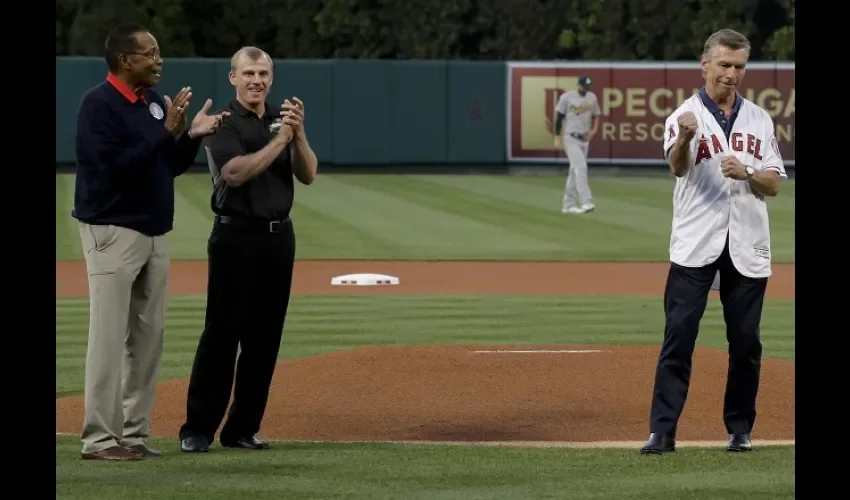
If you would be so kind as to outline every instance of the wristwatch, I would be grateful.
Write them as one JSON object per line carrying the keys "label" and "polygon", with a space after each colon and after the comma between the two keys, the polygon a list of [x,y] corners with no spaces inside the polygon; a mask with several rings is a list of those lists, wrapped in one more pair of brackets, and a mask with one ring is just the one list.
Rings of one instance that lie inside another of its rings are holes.
{"label": "wristwatch", "polygon": [[746,170],[747,179],[748,181],[752,180],[755,172],[753,168],[754,167],[748,166],[744,169]]}

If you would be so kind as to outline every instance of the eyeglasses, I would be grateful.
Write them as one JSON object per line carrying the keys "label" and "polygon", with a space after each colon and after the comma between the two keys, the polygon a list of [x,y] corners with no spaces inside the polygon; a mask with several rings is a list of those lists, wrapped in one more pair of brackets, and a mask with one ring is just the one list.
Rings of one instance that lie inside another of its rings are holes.
{"label": "eyeglasses", "polygon": [[144,53],[134,52],[126,53],[129,55],[139,55],[145,57],[149,59],[155,60],[159,59],[161,54],[159,50],[156,51],[152,53]]}

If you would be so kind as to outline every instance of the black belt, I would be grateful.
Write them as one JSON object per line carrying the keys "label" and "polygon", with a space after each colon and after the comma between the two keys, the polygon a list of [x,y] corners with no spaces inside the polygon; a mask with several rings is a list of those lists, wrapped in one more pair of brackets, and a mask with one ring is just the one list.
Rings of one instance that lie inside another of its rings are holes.
{"label": "black belt", "polygon": [[279,220],[266,220],[229,216],[216,216],[215,219],[218,223],[233,225],[273,233],[279,232],[281,229],[291,222],[291,218],[288,215],[285,219]]}
{"label": "black belt", "polygon": [[570,133],[569,135],[579,140],[583,141],[585,140],[585,136],[584,134],[576,133]]}

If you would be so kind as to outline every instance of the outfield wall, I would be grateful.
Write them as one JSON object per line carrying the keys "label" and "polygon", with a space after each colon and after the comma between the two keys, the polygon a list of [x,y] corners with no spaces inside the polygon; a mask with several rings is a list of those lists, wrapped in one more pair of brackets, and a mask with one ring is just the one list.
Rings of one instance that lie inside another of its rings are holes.
{"label": "outfield wall", "polygon": [[[277,102],[294,95],[305,101],[309,139],[323,165],[349,166],[416,165],[433,167],[459,165],[501,168],[511,164],[558,165],[566,163],[563,152],[553,149],[551,130],[554,105],[560,92],[574,88],[579,74],[590,74],[603,111],[600,132],[590,145],[591,165],[662,165],[660,144],[665,116],[702,84],[697,63],[515,62],[347,60],[284,60],[276,62],[271,101]],[[742,94],[766,108],[776,121],[778,143],[787,167],[795,166],[795,63],[749,63]],[[101,58],[56,57],[56,165],[74,163],[75,111],[82,93],[105,78],[105,64]],[[164,94],[173,94],[180,86],[191,85],[195,96],[189,113],[195,114],[207,97],[213,99],[214,107],[223,105],[233,98],[233,89],[228,80],[229,59],[166,59],[163,77],[157,88]],[[205,160],[199,151],[198,162]]]}

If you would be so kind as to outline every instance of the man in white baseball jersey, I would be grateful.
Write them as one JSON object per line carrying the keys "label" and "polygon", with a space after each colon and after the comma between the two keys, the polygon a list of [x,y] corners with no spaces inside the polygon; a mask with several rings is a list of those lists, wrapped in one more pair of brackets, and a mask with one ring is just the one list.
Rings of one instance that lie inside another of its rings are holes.
{"label": "man in white baseball jersey", "polygon": [[597,132],[601,113],[597,97],[591,90],[592,82],[589,76],[579,76],[577,89],[568,91],[561,95],[556,106],[556,116],[554,144],[556,148],[563,149],[568,157],[569,169],[562,205],[562,213],[586,213],[595,209],[588,181],[587,166],[588,145]]}
{"label": "man in white baseball jersey", "polygon": [[764,297],[771,266],[769,223],[765,197],[777,197],[781,179],[787,178],[775,136],[774,124],[767,112],[738,93],[749,57],[750,43],[743,34],[724,28],[706,39],[701,60],[705,87],[688,99],[666,119],[663,152],[676,179],[673,197],[673,215],[670,245],[670,266],[664,297],[666,324],[656,372],[650,416],[650,438],[641,450],[645,453],[661,453],[674,450],[677,424],[686,400],[691,372],[691,361],[699,326],[716,272],[720,274],[719,292],[725,320],[729,354],[729,366],[722,418],[729,435],[727,449],[731,451],[752,450],[750,435],[755,422],[761,358],[760,325]]}

